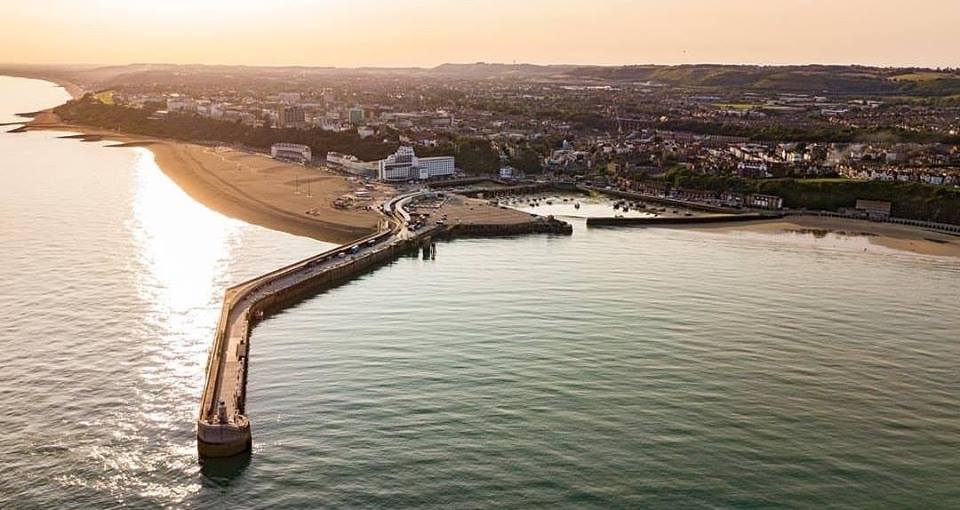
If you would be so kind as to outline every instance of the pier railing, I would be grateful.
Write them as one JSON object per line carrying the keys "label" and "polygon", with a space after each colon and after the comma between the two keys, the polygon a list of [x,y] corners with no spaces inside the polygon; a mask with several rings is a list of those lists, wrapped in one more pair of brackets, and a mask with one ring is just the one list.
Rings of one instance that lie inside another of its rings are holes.
{"label": "pier railing", "polygon": [[[378,226],[378,232],[306,259],[288,265],[233,286],[226,290],[223,305],[206,367],[206,376],[198,418],[198,448],[201,456],[227,456],[242,452],[250,447],[250,425],[245,413],[246,379],[250,332],[253,325],[270,309],[279,307],[285,301],[293,301],[320,284],[329,284],[390,258],[413,243],[416,237],[400,238],[410,218],[402,206],[420,194],[419,192],[396,197],[385,204],[383,210],[384,218]],[[228,356],[234,365],[237,380],[229,381],[226,369]],[[237,337],[235,326],[240,328],[239,341]]]}

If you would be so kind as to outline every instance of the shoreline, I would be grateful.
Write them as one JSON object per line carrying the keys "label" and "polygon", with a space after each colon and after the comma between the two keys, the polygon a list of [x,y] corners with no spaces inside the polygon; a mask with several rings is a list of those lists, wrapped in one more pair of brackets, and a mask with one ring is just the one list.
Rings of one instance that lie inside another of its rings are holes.
{"label": "shoreline", "polygon": [[105,148],[141,147],[151,152],[157,166],[187,194],[205,206],[229,217],[266,228],[335,244],[344,244],[366,236],[376,231],[380,216],[373,210],[358,209],[344,210],[332,207],[333,200],[357,190],[357,186],[343,178],[318,168],[307,168],[277,161],[265,156],[224,148],[128,134],[61,123],[54,113],[47,111],[39,114],[24,127],[23,131],[46,131],[64,133],[62,137],[87,142],[110,142]]}
{"label": "shoreline", "polygon": [[[224,147],[134,135],[65,123],[49,109],[39,113],[15,132],[40,131],[65,132],[64,138],[110,142],[106,147],[143,147],[151,152],[158,167],[187,194],[207,207],[229,217],[274,230],[336,244],[348,243],[376,232],[380,216],[372,210],[346,211],[331,207],[332,201],[351,192],[344,177],[328,171],[279,162],[263,155],[247,153]],[[868,238],[871,244],[894,250],[924,255],[960,258],[960,237],[926,230],[919,227],[818,216],[789,216],[765,220],[753,220],[734,223],[699,223],[662,225],[667,228],[689,229],[714,233],[748,232],[772,235],[791,233],[819,236],[830,234]],[[53,81],[76,97],[83,89],[65,80],[34,78]],[[261,177],[254,179],[239,175],[241,167],[248,167]],[[388,197],[394,191],[381,187],[379,191],[380,198]],[[305,184],[309,190],[306,195],[300,190]]]}
{"label": "shoreline", "polygon": [[[88,142],[112,142],[106,148],[144,147],[153,154],[157,166],[185,192],[200,203],[229,217],[274,230],[337,244],[348,243],[375,232],[378,220],[377,213],[353,215],[332,208],[322,211],[324,219],[307,215],[291,208],[303,201],[273,200],[251,195],[242,183],[232,182],[234,175],[217,175],[226,173],[223,168],[210,168],[224,163],[214,160],[214,147],[184,142],[133,135],[60,123],[54,114],[48,111],[41,113],[23,127],[25,131],[65,132],[63,137]],[[730,223],[699,223],[662,225],[663,228],[683,229],[720,234],[743,232],[768,235],[803,234],[821,237],[827,234],[868,238],[870,244],[893,250],[923,255],[960,258],[960,237],[911,226],[840,218],[805,215]],[[343,177],[317,169],[309,169],[276,161],[264,156],[227,149],[237,160],[256,158],[270,170],[281,168],[295,172],[315,172],[320,176],[303,180],[315,187],[318,180],[344,180]],[[312,192],[332,200],[331,189],[312,187]],[[274,180],[273,185],[294,185],[292,181],[282,182]]]}
{"label": "shoreline", "polygon": [[26,70],[8,69],[1,69],[0,75],[18,78],[30,79],[49,82],[62,88],[70,95],[73,100],[82,98],[88,91],[80,85],[70,80],[63,78],[49,75],[42,72],[31,72]]}
{"label": "shoreline", "polygon": [[[344,244],[366,236],[376,231],[380,217],[374,210],[352,209],[348,210],[333,208],[333,201],[358,189],[343,177],[318,168],[308,168],[276,161],[266,156],[208,145],[136,135],[65,123],[50,108],[33,113],[20,126],[7,132],[45,131],[65,133],[63,138],[77,139],[84,142],[112,142],[105,147],[142,147],[150,151],[157,166],[187,194],[205,206],[226,216],[266,228],[335,244]],[[81,98],[87,91],[81,86],[67,79],[27,70],[8,70],[0,74],[50,82],[66,90],[73,99]],[[242,167],[244,175],[240,178],[235,175]],[[377,195],[388,194],[384,188]]]}

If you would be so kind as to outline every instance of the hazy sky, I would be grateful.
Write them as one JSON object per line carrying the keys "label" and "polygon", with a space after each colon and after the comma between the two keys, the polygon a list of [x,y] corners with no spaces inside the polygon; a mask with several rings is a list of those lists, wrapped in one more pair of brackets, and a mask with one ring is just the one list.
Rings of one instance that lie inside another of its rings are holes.
{"label": "hazy sky", "polygon": [[431,66],[446,62],[594,63],[599,64],[720,62],[729,63],[855,63],[885,65],[960,66],[960,0],[497,0],[0,0],[0,62],[119,63],[144,62],[234,64],[288,64],[350,66]]}

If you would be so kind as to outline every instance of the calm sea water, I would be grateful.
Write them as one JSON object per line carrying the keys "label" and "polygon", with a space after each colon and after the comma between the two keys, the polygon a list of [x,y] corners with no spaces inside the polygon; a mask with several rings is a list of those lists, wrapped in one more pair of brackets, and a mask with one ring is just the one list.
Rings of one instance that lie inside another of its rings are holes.
{"label": "calm sea water", "polygon": [[[192,201],[159,171],[148,151],[57,139],[53,133],[0,134],[0,292],[2,368],[0,372],[0,508],[212,507],[217,508],[762,508],[954,508],[960,505],[960,314],[959,262],[883,250],[860,238],[701,233],[684,230],[588,230],[578,219],[574,236],[458,241],[441,244],[436,261],[407,258],[316,297],[262,324],[254,334],[248,408],[254,423],[255,453],[245,460],[201,467],[196,460],[193,426],[208,348],[225,286],[329,246],[229,220]],[[11,93],[0,80],[0,105],[21,112]]]}

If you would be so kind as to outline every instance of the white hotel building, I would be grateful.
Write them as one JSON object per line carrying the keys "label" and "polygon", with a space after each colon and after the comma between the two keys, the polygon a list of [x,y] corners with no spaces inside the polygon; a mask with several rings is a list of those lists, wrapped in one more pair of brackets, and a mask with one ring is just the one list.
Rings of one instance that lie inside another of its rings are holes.
{"label": "white hotel building", "polygon": [[378,179],[385,181],[395,181],[424,180],[439,177],[451,176],[455,174],[455,158],[450,156],[418,158],[412,147],[400,146],[396,153],[379,162]]}

